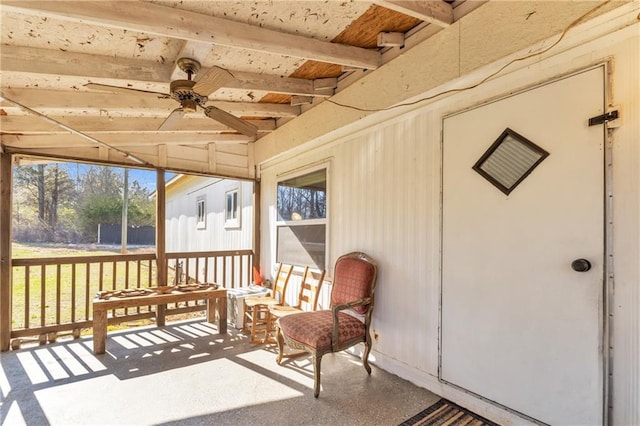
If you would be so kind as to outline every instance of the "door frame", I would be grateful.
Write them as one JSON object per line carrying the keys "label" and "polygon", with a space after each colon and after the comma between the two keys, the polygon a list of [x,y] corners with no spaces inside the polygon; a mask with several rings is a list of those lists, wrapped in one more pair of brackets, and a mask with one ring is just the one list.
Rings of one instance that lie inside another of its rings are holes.
{"label": "door frame", "polygon": [[[605,122],[602,127],[604,152],[602,157],[604,174],[604,191],[602,195],[603,215],[603,239],[604,251],[603,256],[602,297],[598,312],[602,314],[600,334],[602,384],[602,425],[607,426],[611,423],[612,406],[613,402],[610,390],[612,386],[613,338],[611,321],[614,310],[612,304],[614,299],[613,254],[613,164],[613,154],[614,132]],[[603,68],[605,114],[614,105],[612,92],[614,67],[612,57],[589,66],[573,70],[526,86],[511,92],[507,92],[443,115],[441,119],[440,137],[440,265],[439,301],[438,310],[438,381],[490,404],[535,423],[540,424],[539,420],[450,382],[442,378],[442,332],[443,294],[444,208],[444,123],[446,119],[538,88],[586,72],[599,68]]]}

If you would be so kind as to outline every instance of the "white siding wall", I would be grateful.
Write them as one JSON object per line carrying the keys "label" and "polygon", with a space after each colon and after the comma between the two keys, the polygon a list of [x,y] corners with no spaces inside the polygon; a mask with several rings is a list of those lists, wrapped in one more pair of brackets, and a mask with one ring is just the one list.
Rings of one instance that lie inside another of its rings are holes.
{"label": "white siding wall", "polygon": [[[295,169],[324,160],[330,164],[329,181],[329,267],[340,254],[355,250],[364,250],[379,261],[379,276],[373,324],[375,362],[382,367],[506,424],[523,422],[523,420],[437,381],[440,283],[440,209],[441,125],[443,116],[486,100],[602,62],[607,58],[615,58],[614,98],[622,113],[624,126],[615,133],[614,166],[614,220],[615,287],[613,321],[614,353],[613,366],[614,424],[640,424],[640,105],[640,32],[637,24],[612,34],[581,45],[565,53],[530,63],[527,67],[475,89],[394,117],[392,112],[384,112],[357,122],[349,135],[310,143],[314,147],[293,157],[264,164],[261,171],[262,187],[262,269],[267,270],[275,261],[275,188],[279,176]],[[586,33],[585,40],[595,38]]]}
{"label": "white siding wall", "polygon": [[[167,252],[205,251],[251,249],[253,242],[253,186],[252,182],[194,176],[186,176],[167,188],[166,201],[166,240]],[[240,212],[240,228],[225,228],[225,192],[236,188],[239,189]],[[202,196],[206,197],[206,226],[203,230],[197,228],[197,199]]]}

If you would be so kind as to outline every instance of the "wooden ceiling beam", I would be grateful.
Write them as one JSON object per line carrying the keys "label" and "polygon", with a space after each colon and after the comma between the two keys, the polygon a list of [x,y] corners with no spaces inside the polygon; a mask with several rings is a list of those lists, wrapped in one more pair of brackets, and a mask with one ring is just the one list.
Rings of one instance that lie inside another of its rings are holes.
{"label": "wooden ceiling beam", "polygon": [[112,2],[72,1],[3,1],[2,8],[6,10],[38,16],[52,17],[65,20],[121,29],[179,39],[204,42],[235,48],[257,51],[366,69],[377,69],[381,64],[381,55],[378,51],[323,41],[311,38],[290,34],[171,7],[141,2],[118,1]]}
{"label": "wooden ceiling beam", "polygon": [[[110,145],[118,148],[138,146],[173,145],[206,145],[211,143],[222,144],[240,144],[252,142],[252,138],[237,134],[209,134],[154,132],[132,134],[89,132],[90,136],[94,137]],[[4,145],[8,147],[41,149],[68,148],[96,146],[87,140],[68,133],[63,134],[29,135],[4,135],[0,136]]]}
{"label": "wooden ceiling beam", "polygon": [[[163,65],[150,61],[146,61],[107,57],[71,52],[63,52],[46,49],[32,48],[4,45],[0,52],[3,71],[45,75],[78,77],[94,83],[100,83],[102,79],[109,80],[103,84],[113,84],[120,80],[123,88],[134,82],[166,85],[170,82],[173,65]],[[334,88],[337,84],[337,79],[319,79],[322,87],[317,87],[314,80],[268,75],[246,72],[233,72],[217,67],[201,70],[199,74],[211,79],[211,84],[200,84],[201,88],[196,90],[200,93],[207,95],[220,88],[253,91],[263,91],[285,94],[326,97],[333,95],[333,90],[330,86],[333,81]],[[139,96],[149,96],[157,98],[157,95],[140,93]]]}
{"label": "wooden ceiling beam", "polygon": [[124,80],[123,86],[131,82],[149,82],[169,85],[172,66],[160,64],[156,62],[122,58],[118,58],[81,53],[10,45],[3,45],[0,51],[0,57],[3,72],[14,72],[58,76],[69,76],[92,79]]}
{"label": "wooden ceiling beam", "polygon": [[[143,117],[159,117],[168,115],[176,106],[176,102],[169,99],[150,96],[141,96],[133,92],[122,94],[77,91],[71,94],[67,91],[41,89],[3,88],[2,91],[6,97],[34,109],[46,115],[69,116],[75,115],[92,116],[103,116],[107,114],[120,116]],[[241,117],[285,117],[290,118],[299,116],[301,112],[300,107],[294,107],[284,104],[277,104],[250,102],[211,101],[206,105],[211,105]],[[0,100],[0,107],[9,115],[23,115],[28,114],[9,102]]]}
{"label": "wooden ceiling beam", "polygon": [[[146,132],[157,132],[165,117],[155,118],[113,118],[104,116],[98,117],[63,116],[52,116],[51,118],[77,130],[87,133],[96,132],[125,132],[131,134]],[[59,132],[64,134],[68,132],[62,131],[56,126],[36,116],[26,115],[28,116],[0,116],[0,124],[3,134],[55,134]],[[207,133],[234,132],[234,130],[212,119],[204,118],[183,118],[174,129],[169,132],[198,132]],[[273,131],[276,127],[275,120],[269,119],[265,120],[247,120],[257,126],[260,132]]]}
{"label": "wooden ceiling beam", "polygon": [[251,91],[254,90],[264,90],[273,93],[297,95],[304,95],[318,97],[329,97],[333,96],[335,87],[337,86],[337,78],[323,78],[314,80],[310,80],[290,77],[281,77],[272,75],[243,72],[238,72],[234,74],[237,81],[237,88]]}
{"label": "wooden ceiling beam", "polygon": [[449,26],[453,23],[453,9],[451,5],[442,0],[374,0],[375,4],[419,19],[431,24],[437,25],[445,28]]}

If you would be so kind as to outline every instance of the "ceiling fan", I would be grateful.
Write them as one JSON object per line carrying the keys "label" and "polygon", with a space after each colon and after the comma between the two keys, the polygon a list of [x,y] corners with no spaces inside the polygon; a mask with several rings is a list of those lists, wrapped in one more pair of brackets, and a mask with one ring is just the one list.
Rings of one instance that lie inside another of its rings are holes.
{"label": "ceiling fan", "polygon": [[180,106],[172,111],[160,126],[158,130],[169,130],[175,127],[186,113],[195,112],[199,107],[203,110],[205,116],[230,127],[247,136],[255,137],[258,130],[256,126],[234,115],[213,106],[205,106],[208,101],[208,96],[200,94],[209,84],[208,77],[215,78],[214,74],[209,74],[205,72],[197,82],[191,79],[197,74],[201,67],[198,61],[188,58],[179,58],[177,62],[178,67],[187,74],[187,80],[175,80],[171,82],[169,94],[131,88],[93,83],[84,84],[87,88],[105,91],[132,91],[169,97],[179,102]]}

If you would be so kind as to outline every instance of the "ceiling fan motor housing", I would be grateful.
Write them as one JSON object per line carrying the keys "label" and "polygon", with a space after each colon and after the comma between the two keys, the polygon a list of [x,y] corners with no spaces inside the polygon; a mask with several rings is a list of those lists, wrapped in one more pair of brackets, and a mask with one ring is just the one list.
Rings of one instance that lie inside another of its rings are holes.
{"label": "ceiling fan motor housing", "polygon": [[195,82],[191,80],[175,80],[170,83],[170,94],[172,98],[178,101],[186,112],[194,112],[198,106],[202,106],[207,103],[208,99],[207,96],[203,96],[196,93],[193,89]]}

